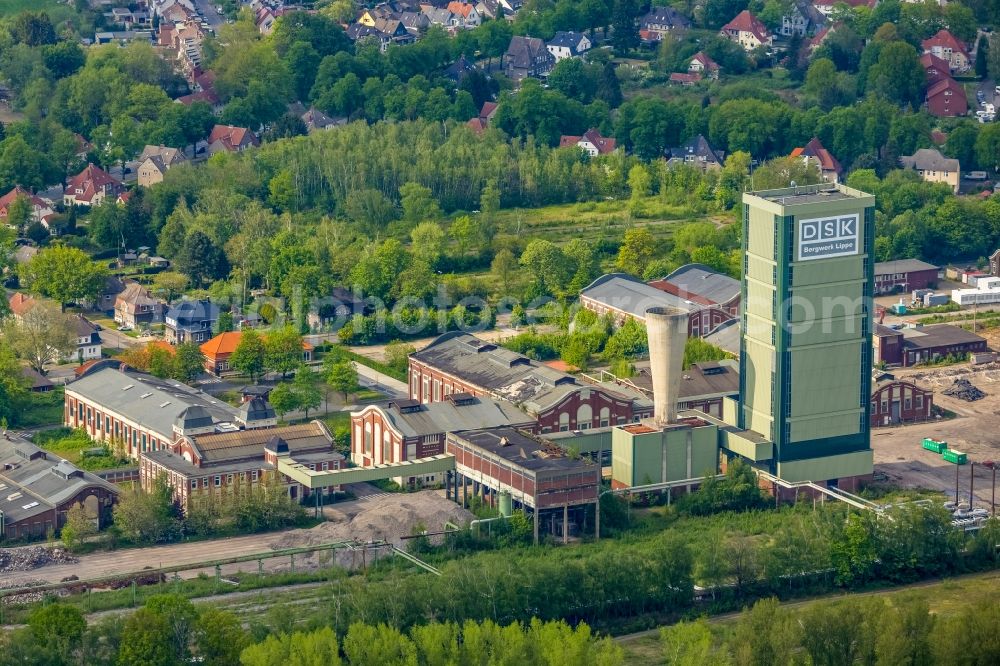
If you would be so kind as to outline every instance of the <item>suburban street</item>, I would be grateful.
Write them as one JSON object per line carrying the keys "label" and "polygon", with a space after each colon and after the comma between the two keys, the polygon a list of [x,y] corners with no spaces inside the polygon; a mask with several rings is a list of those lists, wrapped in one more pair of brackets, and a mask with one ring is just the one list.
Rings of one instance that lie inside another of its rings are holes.
{"label": "suburban street", "polygon": [[193,0],[196,9],[200,14],[208,23],[211,29],[216,32],[225,21],[224,17],[220,16],[216,10],[216,3],[210,0]]}

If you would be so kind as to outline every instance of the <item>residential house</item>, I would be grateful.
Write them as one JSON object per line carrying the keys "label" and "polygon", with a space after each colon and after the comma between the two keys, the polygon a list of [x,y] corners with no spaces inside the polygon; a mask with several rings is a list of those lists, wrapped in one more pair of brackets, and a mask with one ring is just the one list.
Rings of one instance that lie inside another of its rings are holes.
{"label": "residential house", "polygon": [[912,156],[903,156],[900,161],[904,168],[915,169],[924,181],[935,183],[945,183],[952,187],[953,191],[957,194],[960,186],[960,164],[957,159],[945,158],[937,149],[918,149]]}
{"label": "residential house", "polygon": [[384,53],[392,42],[392,38],[388,35],[375,28],[358,23],[354,23],[347,28],[346,35],[350,40],[357,43],[363,40],[370,40],[379,44],[380,51]]}
{"label": "residential house", "polygon": [[162,163],[168,168],[186,161],[187,159],[182,150],[162,145],[157,146],[151,145],[146,145],[136,161],[142,162],[151,157],[159,157]]}
{"label": "residential house", "polygon": [[61,458],[7,432],[0,440],[0,488],[4,488],[0,500],[0,540],[17,542],[43,538],[57,531],[65,524],[69,510],[79,504],[83,506],[87,518],[99,529],[110,525],[112,509],[117,500],[118,488],[94,474],[80,469]]}
{"label": "residential house", "polygon": [[925,70],[925,78],[928,86],[942,80],[951,78],[950,67],[948,62],[931,53],[925,53],[920,57],[920,61]]}
{"label": "residential house", "polygon": [[259,140],[250,129],[225,125],[215,125],[207,139],[209,155],[222,151],[231,152],[240,152],[254,146],[259,146]]}
{"label": "residential house", "polygon": [[28,383],[28,390],[34,393],[45,393],[54,390],[55,386],[49,379],[31,367],[22,366],[22,375]]}
{"label": "residential house", "polygon": [[342,118],[332,118],[328,116],[314,107],[311,107],[299,116],[305,124],[308,132],[311,133],[322,130],[326,130],[346,123],[346,119]]}
{"label": "residential house", "polygon": [[935,117],[953,117],[965,115],[968,111],[968,101],[964,87],[949,76],[941,79],[934,83],[928,85],[925,95],[925,100],[928,112]]}
{"label": "residential house", "polygon": [[[202,344],[200,348],[205,358],[205,370],[211,374],[220,375],[230,371],[229,360],[242,340],[242,331],[231,331],[218,334]],[[302,361],[306,363],[313,361],[314,347],[307,342],[302,341]]]}
{"label": "residential house", "polygon": [[20,320],[38,301],[30,296],[21,292],[14,292],[8,299],[8,305],[12,315],[15,320]]}
{"label": "residential house", "polygon": [[952,72],[965,72],[970,68],[971,60],[966,46],[946,29],[941,29],[937,34],[921,42],[924,53],[929,53],[947,62]]}
{"label": "residential house", "polygon": [[430,21],[426,15],[418,11],[404,11],[398,13],[398,20],[412,35],[416,37],[426,31],[430,25]]}
{"label": "residential house", "polygon": [[592,157],[596,157],[600,155],[605,155],[613,153],[616,147],[616,140],[612,138],[603,137],[597,129],[591,128],[581,136],[574,136],[564,135],[560,137],[560,148],[574,146],[581,148]]}
{"label": "residential house", "polygon": [[64,356],[64,360],[68,362],[74,361],[81,363],[102,357],[102,340],[98,327],[81,315],[76,315],[71,318],[76,340],[76,347],[74,351]]}
{"label": "residential house", "polygon": [[185,106],[190,106],[196,103],[201,102],[211,106],[213,113],[218,114],[222,112],[223,104],[213,89],[209,89],[177,97],[174,101]]}
{"label": "residential house", "polygon": [[442,7],[437,7],[429,4],[427,5],[422,5],[422,13],[427,17],[429,24],[442,26],[447,29],[456,29],[462,21],[461,17],[456,16],[446,8]]}
{"label": "residential house", "polygon": [[368,310],[366,301],[350,290],[342,287],[334,287],[325,297],[314,299],[311,304],[307,317],[307,322],[311,330],[315,332],[322,329],[329,330],[333,327],[337,328],[354,316],[365,314]]}
{"label": "residential house", "polygon": [[874,8],[877,4],[879,0],[812,0],[811,3],[816,10],[825,16],[829,17],[834,11],[837,4],[844,4],[851,8],[865,7]]}
{"label": "residential house", "polygon": [[64,205],[69,206],[74,205],[91,206],[100,205],[108,196],[113,200],[126,189],[123,183],[109,174],[99,167],[88,163],[84,170],[70,178],[64,191]]}
{"label": "residential house", "polygon": [[29,222],[38,222],[50,230],[50,222],[55,213],[50,202],[27,190],[18,185],[5,195],[0,198],[0,224],[6,223],[11,205],[20,197],[26,198],[29,205]]}
{"label": "residential house", "polygon": [[678,147],[665,150],[668,161],[668,166],[674,166],[678,164],[685,164],[698,167],[704,171],[720,169],[724,166],[724,152],[715,150],[703,135],[697,135],[686,144]]}
{"label": "residential house", "polygon": [[746,51],[752,51],[762,46],[772,46],[773,38],[765,25],[748,10],[743,10],[733,20],[723,26],[721,30],[722,36],[738,44]]}
{"label": "residential house", "polygon": [[504,17],[505,10],[502,4],[497,0],[479,0],[476,4],[476,9],[484,20],[488,19],[492,20]]}
{"label": "residential house", "polygon": [[674,31],[687,29],[691,27],[691,21],[685,16],[672,7],[653,6],[648,13],[641,17],[639,23],[639,34],[642,41],[649,43],[662,41],[664,36]]}
{"label": "residential house", "polygon": [[141,162],[137,170],[137,181],[139,186],[144,187],[149,187],[155,184],[162,182],[169,167],[163,161],[159,155],[154,155],[147,158]]}
{"label": "residential house", "polygon": [[546,48],[544,41],[538,38],[515,35],[511,39],[508,49],[502,57],[502,69],[507,77],[518,82],[528,77],[543,77],[548,75],[555,63],[555,59],[551,52]]}
{"label": "residential house", "polygon": [[590,40],[584,33],[560,31],[559,30],[547,44],[547,48],[557,62],[565,58],[578,57],[590,49],[592,45]]}
{"label": "residential house", "polygon": [[121,326],[127,326],[133,328],[147,327],[152,324],[162,322],[164,317],[165,305],[162,301],[153,297],[147,289],[137,282],[127,282],[123,291],[116,296],[114,304],[114,321]]}
{"label": "residential house", "polygon": [[469,29],[478,27],[482,22],[482,16],[476,8],[476,6],[472,3],[453,0],[448,3],[446,8],[458,21],[458,27]]}
{"label": "residential house", "polygon": [[813,137],[804,147],[795,148],[791,153],[791,157],[802,158],[805,163],[815,165],[819,170],[824,181],[831,183],[839,183],[844,170],[839,162],[822,144],[817,137]]}
{"label": "residential house", "polygon": [[797,0],[792,3],[789,12],[782,17],[782,24],[779,31],[782,36],[789,37],[795,35],[804,37],[809,34],[814,34],[826,24],[826,16],[807,0]]}
{"label": "residential house", "polygon": [[208,341],[212,336],[220,314],[220,307],[208,300],[184,300],[168,309],[165,316],[165,340],[170,344],[178,344],[188,342],[202,343]]}
{"label": "residential house", "polygon": [[416,36],[412,33],[397,19],[389,17],[376,19],[374,29],[387,36],[392,43],[403,45],[408,44],[413,44],[416,40]]}
{"label": "residential house", "polygon": [[458,59],[444,70],[443,75],[457,85],[461,84],[465,77],[476,70],[475,63],[462,54]]}
{"label": "residential house", "polygon": [[670,74],[669,81],[672,83],[687,86],[693,85],[701,81],[702,77],[701,73],[692,73],[688,72],[680,73],[675,72]]}
{"label": "residential house", "polygon": [[92,305],[94,310],[99,312],[111,314],[113,313],[117,296],[124,291],[125,285],[119,277],[110,274],[106,279],[100,294]]}
{"label": "residential house", "polygon": [[688,72],[693,73],[697,73],[707,78],[714,79],[718,79],[719,75],[720,67],[712,58],[702,51],[700,51],[693,56],[688,65]]}
{"label": "residential house", "polygon": [[[184,511],[203,501],[211,502],[218,497],[238,493],[240,488],[249,488],[275,482],[292,500],[303,500],[316,491],[324,495],[337,489],[335,485],[311,490],[278,472],[279,461],[305,466],[314,471],[331,471],[343,468],[344,456],[335,450],[333,436],[321,421],[288,426],[245,429],[223,432],[198,433],[181,436],[168,447],[143,453],[140,462],[140,485],[149,492],[161,478],[171,487],[174,499]],[[262,407],[262,413],[274,415],[273,409]]]}

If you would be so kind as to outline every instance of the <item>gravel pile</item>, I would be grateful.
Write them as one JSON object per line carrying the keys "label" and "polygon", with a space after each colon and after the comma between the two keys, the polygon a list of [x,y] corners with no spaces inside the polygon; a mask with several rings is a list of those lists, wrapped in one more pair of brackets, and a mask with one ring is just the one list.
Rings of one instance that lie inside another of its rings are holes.
{"label": "gravel pile", "polygon": [[985,393],[976,387],[968,379],[956,379],[952,386],[942,392],[945,395],[955,397],[970,402],[979,400],[985,397]]}
{"label": "gravel pile", "polygon": [[61,548],[50,548],[43,546],[34,546],[25,548],[5,549],[0,549],[0,573],[7,573],[28,571],[51,564],[68,564],[77,563],[78,559]]}
{"label": "gravel pile", "polygon": [[[295,530],[268,544],[274,550],[326,544],[341,541],[356,541],[360,544],[371,541],[387,541],[399,547],[405,547],[400,537],[411,535],[421,530],[432,532],[443,530],[446,522],[462,526],[476,517],[458,505],[431,491],[394,494],[379,497],[375,506],[362,511],[348,521],[323,523],[311,529]],[[335,556],[328,552],[320,553],[314,558],[316,562],[301,562],[305,566],[326,564],[333,559],[343,566],[354,567],[362,564],[362,556],[370,563],[373,552],[363,556],[359,551],[337,550]],[[300,566],[300,558],[296,556],[296,566]],[[388,553],[378,553],[379,558]]]}
{"label": "gravel pile", "polygon": [[[14,605],[36,603],[44,600],[47,594],[49,595],[56,594],[60,596],[68,593],[64,591],[44,593],[45,592],[34,592],[26,591],[24,593],[3,597],[2,601],[3,605]],[[0,585],[0,589],[22,588],[26,587],[41,586],[49,584],[46,580],[24,580],[13,583],[8,583]]]}

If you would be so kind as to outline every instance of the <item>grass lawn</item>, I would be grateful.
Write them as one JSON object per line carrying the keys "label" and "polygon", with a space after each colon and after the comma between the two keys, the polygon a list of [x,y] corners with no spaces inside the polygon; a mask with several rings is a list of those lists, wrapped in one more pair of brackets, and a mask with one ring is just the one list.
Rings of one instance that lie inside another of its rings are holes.
{"label": "grass lawn", "polygon": [[[892,603],[896,600],[918,598],[926,601],[931,612],[941,616],[948,616],[984,597],[993,598],[1000,590],[1000,572],[993,572],[972,575],[891,589],[832,596],[783,604],[787,608],[801,611],[817,603],[853,596],[880,596]],[[665,662],[657,631],[631,639],[620,641],[626,652],[626,663],[635,666],[659,666]],[[714,632],[721,640],[730,630],[741,614],[731,613],[708,619]]]}
{"label": "grass lawn", "polygon": [[57,0],[3,0],[0,4],[0,17],[17,14],[23,11],[58,10],[65,6]]}
{"label": "grass lawn", "polygon": [[64,397],[63,388],[58,386],[51,391],[43,393],[31,393],[29,407],[19,419],[16,425],[23,428],[30,428],[61,424],[63,420]]}
{"label": "grass lawn", "polygon": [[83,455],[86,450],[106,449],[102,444],[95,442],[81,430],[77,431],[65,427],[39,432],[33,438],[34,444],[57,455],[86,470],[111,469],[129,465],[130,461],[118,459],[111,455]]}

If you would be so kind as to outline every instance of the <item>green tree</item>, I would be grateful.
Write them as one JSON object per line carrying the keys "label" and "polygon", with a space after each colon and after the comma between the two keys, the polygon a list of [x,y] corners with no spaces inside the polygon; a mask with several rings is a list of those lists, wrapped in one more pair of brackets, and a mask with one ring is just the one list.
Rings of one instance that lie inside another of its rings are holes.
{"label": "green tree", "polygon": [[7,318],[0,326],[0,338],[14,355],[28,363],[30,367],[40,373],[44,373],[46,365],[71,356],[76,347],[76,338],[75,325],[72,317],[58,311],[55,307],[45,303],[36,303],[18,318]]}
{"label": "green tree", "polygon": [[693,622],[681,622],[673,626],[662,628],[659,635],[667,665],[672,666],[698,666],[709,663],[717,663],[719,656],[714,648],[716,642],[708,625],[703,619]]}
{"label": "green tree", "polygon": [[249,640],[238,619],[233,613],[209,607],[201,611],[193,629],[193,633],[196,655],[206,663],[215,666],[239,666],[241,653],[248,644]]}
{"label": "green tree", "polygon": [[286,383],[280,383],[270,392],[269,401],[281,419],[289,412],[299,408],[299,403],[298,396],[291,386]]}
{"label": "green tree", "polygon": [[39,646],[46,645],[55,649],[55,653],[67,661],[72,659],[75,650],[80,644],[87,629],[87,622],[78,608],[70,605],[59,603],[48,603],[34,609],[29,613],[27,623],[31,634]]}
{"label": "green tree", "polygon": [[168,629],[167,633],[174,658],[177,663],[182,663],[190,660],[190,645],[192,636],[198,616],[198,611],[189,600],[177,594],[158,594],[148,598],[145,604],[146,609],[160,616],[166,620]]}
{"label": "green tree", "polygon": [[348,218],[360,225],[363,230],[371,237],[377,237],[396,216],[396,211],[392,203],[378,190],[370,189],[353,190],[347,196],[344,202],[344,211]]}
{"label": "green tree", "polygon": [[516,275],[518,265],[518,261],[510,249],[504,248],[497,252],[491,264],[491,272],[501,288],[501,295],[508,295],[511,290],[511,284]]}
{"label": "green tree", "polygon": [[251,382],[255,382],[263,375],[265,368],[266,350],[264,341],[254,329],[247,329],[242,332],[239,342],[229,360],[229,367],[241,374],[249,376]]}
{"label": "green tree", "polygon": [[870,95],[883,97],[899,105],[910,105],[914,108],[918,108],[922,100],[926,75],[915,48],[909,44],[901,41],[894,41],[884,45],[880,50],[877,61],[866,73],[866,92]]}
{"label": "green tree", "polygon": [[388,664],[415,665],[417,661],[416,647],[410,639],[395,628],[384,625],[374,626],[358,622],[351,624],[343,642],[343,652],[351,664],[372,664],[377,663]]}
{"label": "green tree", "polygon": [[167,271],[156,274],[153,279],[151,287],[154,293],[161,294],[167,302],[171,302],[186,291],[190,283],[188,276],[178,272]]}
{"label": "green tree", "polygon": [[398,340],[394,340],[385,345],[385,358],[386,364],[399,373],[405,374],[409,364],[409,356],[416,352],[416,348],[411,344]]}
{"label": "green tree", "polygon": [[[9,344],[0,345],[0,421],[10,424],[16,424],[23,413],[23,409],[29,397],[29,381],[24,375],[12,348]],[[0,327],[0,339],[7,340],[3,335],[4,327]]]}
{"label": "green tree", "polygon": [[318,386],[319,380],[318,374],[314,372],[307,366],[302,364],[297,368],[293,383],[293,388],[297,396],[299,407],[305,411],[305,417],[308,418],[310,409],[318,409],[322,402],[322,394]]}
{"label": "green tree", "polygon": [[280,372],[283,378],[301,363],[303,356],[303,343],[301,334],[289,324],[279,329],[270,332],[264,341],[265,351],[265,366],[272,371]]}
{"label": "green tree", "polygon": [[174,666],[177,662],[172,647],[169,622],[165,617],[147,608],[141,608],[127,618],[123,627],[117,662],[118,666]]}
{"label": "green tree", "polygon": [[573,276],[575,267],[562,250],[555,244],[550,241],[542,239],[535,239],[528,244],[521,256],[520,262],[529,272],[532,276],[541,293],[548,293],[554,295],[562,295]]}
{"label": "green tree", "polygon": [[411,251],[415,258],[424,262],[429,266],[434,266],[442,254],[445,232],[438,223],[429,220],[418,223],[411,233]]}
{"label": "green tree", "polygon": [[1000,123],[991,123],[984,126],[980,131],[975,143],[975,152],[979,165],[984,168],[990,168],[995,171],[1000,171]]}
{"label": "green tree", "polygon": [[431,189],[418,183],[408,182],[399,188],[403,218],[407,223],[415,225],[421,222],[439,220],[442,216],[439,204],[433,196]]}
{"label": "green tree", "polygon": [[336,633],[329,627],[308,633],[300,632],[269,636],[262,642],[246,647],[241,656],[241,663],[245,666],[283,666],[287,664],[294,664],[302,666],[340,666],[342,662]]}
{"label": "green tree", "polygon": [[643,227],[635,227],[626,230],[616,259],[616,267],[621,271],[640,276],[644,273],[646,266],[651,262],[657,251],[657,243],[651,232]]}
{"label": "green tree", "polygon": [[173,502],[171,489],[164,479],[157,479],[148,493],[137,488],[121,493],[113,512],[114,524],[124,539],[137,544],[151,544],[172,539],[178,532],[180,527],[176,509]]}
{"label": "green tree", "polygon": [[175,259],[178,270],[189,276],[195,285],[200,286],[212,281],[225,277],[228,272],[228,263],[222,249],[218,246],[205,234],[197,229],[188,233],[178,254]]}
{"label": "green tree", "polygon": [[332,364],[327,370],[325,376],[326,382],[335,390],[341,393],[346,403],[351,393],[357,391],[359,387],[358,373],[353,361],[346,359],[340,359]]}
{"label": "green tree", "polygon": [[94,520],[87,512],[82,503],[78,502],[69,508],[66,515],[66,521],[60,532],[60,538],[69,550],[74,550],[84,543],[91,537],[97,534],[98,530]]}
{"label": "green tree", "polygon": [[173,356],[171,377],[185,383],[192,383],[204,370],[205,357],[197,342],[184,342],[176,346]]}
{"label": "green tree", "polygon": [[638,33],[636,27],[636,9],[632,0],[614,0],[611,22],[612,37],[611,41],[616,53],[621,56],[627,56],[630,50],[638,46]]}
{"label": "green tree", "polygon": [[54,246],[40,251],[27,262],[19,267],[19,274],[23,284],[33,293],[48,297],[58,302],[63,310],[68,303],[79,301],[94,301],[104,287],[108,273],[105,267],[92,261],[86,254],[79,249],[61,246]]}

